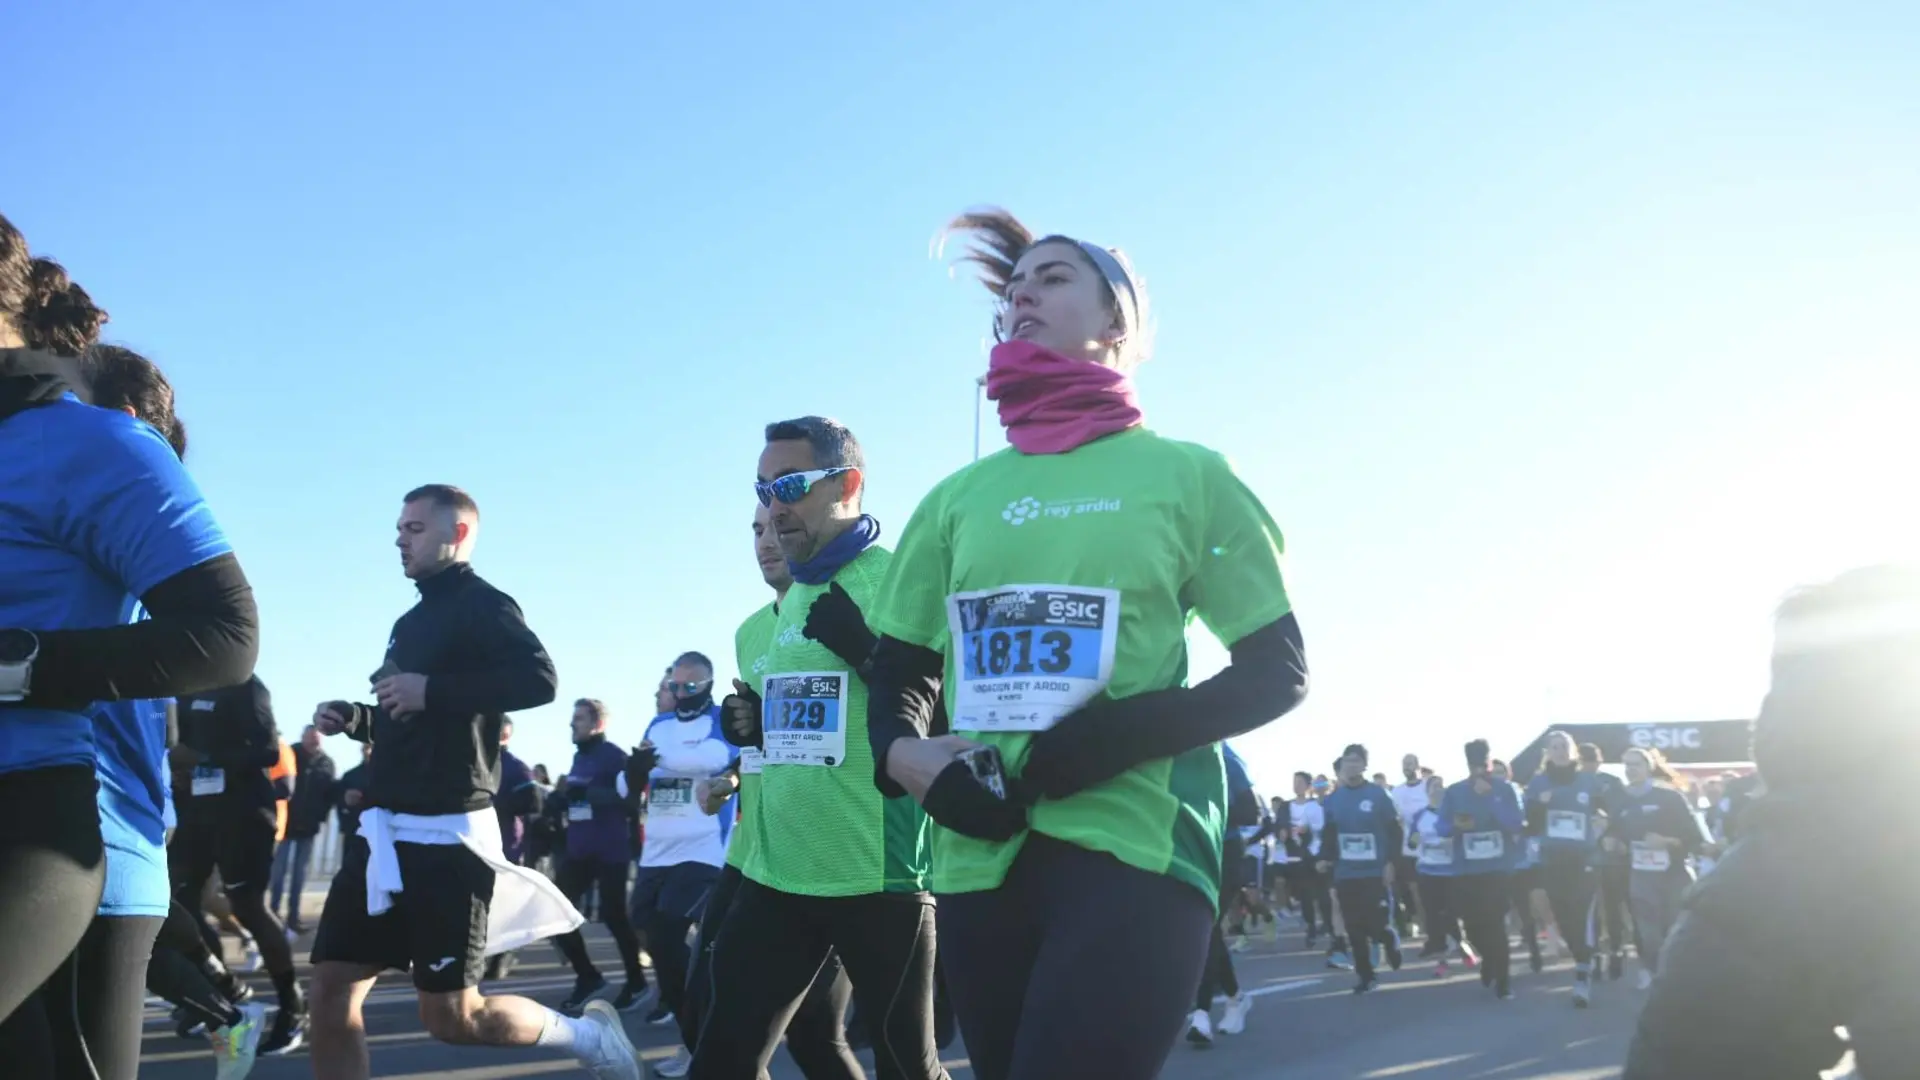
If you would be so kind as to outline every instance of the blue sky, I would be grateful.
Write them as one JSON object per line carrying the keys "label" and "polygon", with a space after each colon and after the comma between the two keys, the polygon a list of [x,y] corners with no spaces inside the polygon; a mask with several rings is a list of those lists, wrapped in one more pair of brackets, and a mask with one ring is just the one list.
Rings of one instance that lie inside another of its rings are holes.
{"label": "blue sky", "polygon": [[[1511,754],[1550,721],[1750,715],[1764,684],[1768,612],[1791,585],[1920,550],[1911,464],[1920,458],[1920,138],[1920,12],[1905,4],[1078,5],[737,4],[698,10],[629,3],[8,5],[10,129],[0,207],[114,313],[109,336],[152,355],[175,380],[201,478],[257,586],[265,622],[261,669],[291,736],[319,699],[363,694],[392,622],[412,600],[390,544],[398,496],[421,481],[462,483],[483,506],[479,570],[519,599],[559,663],[562,698],[607,698],[619,738],[636,740],[660,669],[684,648],[730,657],[733,627],[767,596],[749,556],[752,470],[764,422],[811,411],[841,416],[867,444],[873,511],[896,531],[926,488],[968,459],[989,302],[927,255],[937,226],[965,206],[998,202],[1038,227],[1125,247],[1153,289],[1159,354],[1139,377],[1150,424],[1228,452],[1282,525],[1315,681],[1310,703],[1243,744],[1269,781],[1360,738],[1382,757],[1411,749],[1457,771],[1459,742],[1480,733]],[[520,716],[522,756],[563,764],[563,706]],[[1198,641],[1197,669],[1219,666],[1221,649]]]}

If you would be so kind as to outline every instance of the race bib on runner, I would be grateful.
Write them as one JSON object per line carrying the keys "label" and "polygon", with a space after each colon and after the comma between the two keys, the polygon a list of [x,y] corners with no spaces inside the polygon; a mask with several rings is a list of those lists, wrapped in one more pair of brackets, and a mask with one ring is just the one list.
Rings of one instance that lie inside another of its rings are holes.
{"label": "race bib on runner", "polygon": [[567,818],[571,822],[578,822],[591,821],[593,817],[593,808],[591,804],[585,803],[570,803],[568,807]]}
{"label": "race bib on runner", "polygon": [[1550,839],[1583,842],[1587,840],[1587,814],[1568,811],[1548,811],[1547,835]]}
{"label": "race bib on runner", "polygon": [[1654,872],[1667,872],[1671,866],[1671,854],[1664,846],[1642,841],[1634,841],[1631,845],[1631,865],[1634,870]]}
{"label": "race bib on runner", "polygon": [[845,717],[849,672],[806,672],[770,675],[764,682],[763,740],[765,765],[803,765],[837,767],[846,759]]}
{"label": "race bib on runner", "polygon": [[1504,836],[1498,830],[1464,833],[1462,847],[1466,859],[1470,861],[1482,861],[1502,858],[1504,854]]}
{"label": "race bib on runner", "polygon": [[1375,839],[1372,834],[1343,834],[1339,837],[1340,843],[1340,855],[1342,859],[1350,861],[1377,861],[1378,857],[1376,849]]}
{"label": "race bib on runner", "polygon": [[211,796],[225,793],[224,769],[205,766],[198,766],[193,770],[190,789],[193,796]]}
{"label": "race bib on runner", "polygon": [[663,819],[687,819],[701,816],[700,808],[695,805],[693,794],[694,779],[684,777],[662,777],[651,780],[648,801],[648,816]]}
{"label": "race bib on runner", "polygon": [[757,748],[745,747],[739,749],[739,770],[741,775],[759,775],[762,771],[764,760],[763,751]]}
{"label": "race bib on runner", "polygon": [[1438,838],[1423,838],[1419,856],[1420,864],[1426,866],[1450,866],[1454,862],[1451,841]]}
{"label": "race bib on runner", "polygon": [[948,611],[959,684],[949,695],[953,731],[1045,731],[1102,691],[1112,677],[1121,597],[1117,590],[1077,586],[1019,585],[949,596]]}

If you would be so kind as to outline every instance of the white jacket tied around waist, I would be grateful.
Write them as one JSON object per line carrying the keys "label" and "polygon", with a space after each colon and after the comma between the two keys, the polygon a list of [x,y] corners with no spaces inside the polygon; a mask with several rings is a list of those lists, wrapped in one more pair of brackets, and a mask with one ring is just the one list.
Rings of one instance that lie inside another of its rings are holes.
{"label": "white jacket tied around waist", "polygon": [[427,845],[463,844],[494,871],[496,878],[489,914],[486,956],[504,953],[577,929],[586,921],[550,880],[536,871],[509,863],[504,857],[497,815],[491,808],[460,814],[426,816],[401,814],[378,808],[362,812],[357,830],[370,846],[366,884],[369,915],[382,915],[392,908],[394,895],[405,891],[395,846],[399,842]]}

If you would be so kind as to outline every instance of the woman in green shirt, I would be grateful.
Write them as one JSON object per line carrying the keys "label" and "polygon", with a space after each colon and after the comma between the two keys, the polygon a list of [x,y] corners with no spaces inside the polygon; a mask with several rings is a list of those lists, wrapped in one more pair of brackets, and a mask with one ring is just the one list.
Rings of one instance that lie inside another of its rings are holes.
{"label": "woman in green shirt", "polygon": [[[1281,532],[1219,454],[1145,429],[1129,373],[1148,351],[1146,290],[1121,253],[1059,235],[1039,239],[1001,210],[956,220],[981,240],[967,256],[1000,301],[987,387],[1012,446],[948,477],[925,498],[907,526],[868,618],[880,641],[870,667],[869,731],[880,790],[919,799],[935,824],[933,870],[943,965],[975,1073],[984,1080],[1092,1074],[1114,1080],[1155,1077],[1184,1025],[1207,953],[1220,880],[1225,781],[1218,741],[1254,729],[1294,707],[1307,687],[1301,639],[1281,577]],[[1196,614],[1232,652],[1225,671],[1189,689],[1185,631]],[[981,747],[1004,761],[1004,797],[981,779]],[[951,724],[934,705],[944,688]]]}

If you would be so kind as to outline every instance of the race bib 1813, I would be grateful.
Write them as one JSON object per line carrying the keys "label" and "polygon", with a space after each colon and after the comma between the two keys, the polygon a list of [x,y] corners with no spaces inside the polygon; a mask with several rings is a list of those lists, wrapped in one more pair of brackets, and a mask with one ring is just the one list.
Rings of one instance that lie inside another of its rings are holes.
{"label": "race bib 1813", "polygon": [[846,759],[845,719],[849,672],[802,672],[769,675],[764,682],[763,743],[765,765],[803,765],[837,767]]}
{"label": "race bib 1813", "polygon": [[948,611],[959,685],[949,696],[954,731],[1044,731],[1101,692],[1112,678],[1121,597],[1115,589],[1051,585],[1016,585],[949,596]]}

